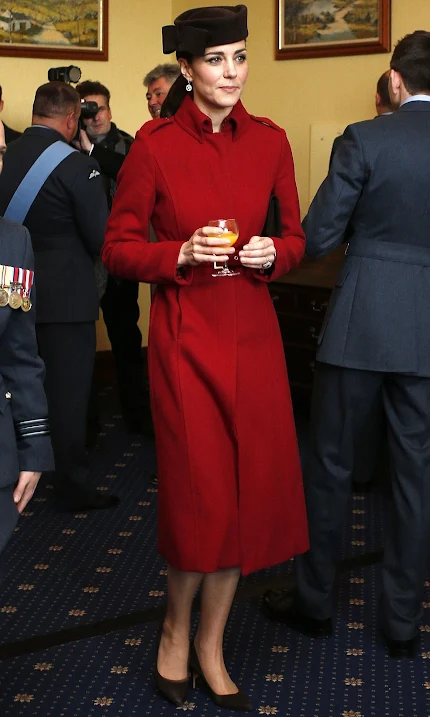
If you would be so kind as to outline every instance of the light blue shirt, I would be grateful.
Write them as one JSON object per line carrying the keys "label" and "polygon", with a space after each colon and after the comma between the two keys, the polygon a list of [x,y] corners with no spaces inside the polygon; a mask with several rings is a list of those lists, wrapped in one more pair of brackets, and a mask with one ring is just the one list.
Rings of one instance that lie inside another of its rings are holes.
{"label": "light blue shirt", "polygon": [[419,101],[430,102],[430,95],[418,94],[410,97],[403,102],[400,106],[402,106],[407,103],[409,103],[415,101]]}

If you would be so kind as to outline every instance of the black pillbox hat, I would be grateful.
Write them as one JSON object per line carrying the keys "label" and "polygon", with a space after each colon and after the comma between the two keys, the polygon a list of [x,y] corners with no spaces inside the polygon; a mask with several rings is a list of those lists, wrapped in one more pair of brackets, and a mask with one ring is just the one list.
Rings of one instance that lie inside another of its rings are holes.
{"label": "black pillbox hat", "polygon": [[179,56],[181,52],[189,53],[194,56],[203,56],[206,48],[219,45],[229,44],[243,40],[248,36],[247,21],[247,8],[244,4],[235,6],[217,6],[191,9],[178,16],[174,21],[174,25],[162,27],[163,47],[164,54],[169,54],[175,51]]}

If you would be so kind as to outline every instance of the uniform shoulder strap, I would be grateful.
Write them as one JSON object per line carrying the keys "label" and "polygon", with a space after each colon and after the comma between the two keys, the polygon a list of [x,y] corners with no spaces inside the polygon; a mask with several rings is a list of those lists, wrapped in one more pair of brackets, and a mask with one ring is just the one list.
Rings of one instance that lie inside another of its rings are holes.
{"label": "uniform shoulder strap", "polygon": [[78,150],[71,147],[63,141],[58,140],[47,148],[38,158],[28,171],[15,191],[4,213],[4,217],[8,219],[22,224],[27,216],[28,212],[41,188],[47,179],[54,170],[68,155]]}
{"label": "uniform shoulder strap", "polygon": [[252,120],[276,130],[280,132],[283,132],[282,128],[277,125],[271,120],[267,118],[253,115],[250,115]]}

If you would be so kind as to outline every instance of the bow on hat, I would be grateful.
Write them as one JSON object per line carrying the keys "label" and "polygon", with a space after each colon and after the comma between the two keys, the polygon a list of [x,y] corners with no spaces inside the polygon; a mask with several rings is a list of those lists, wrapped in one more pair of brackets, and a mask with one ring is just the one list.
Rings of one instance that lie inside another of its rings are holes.
{"label": "bow on hat", "polygon": [[247,21],[247,9],[245,5],[235,6],[217,6],[192,9],[184,12],[175,19],[174,25],[162,27],[163,43],[163,53],[168,54],[174,51],[178,53],[189,53],[194,56],[203,56],[207,47],[234,43],[243,40],[248,36]]}
{"label": "bow on hat", "polygon": [[180,26],[172,25],[162,27],[163,51],[164,54],[169,54],[175,51],[177,52],[184,51],[196,56],[203,56],[208,43],[209,32],[206,30],[189,26]]}

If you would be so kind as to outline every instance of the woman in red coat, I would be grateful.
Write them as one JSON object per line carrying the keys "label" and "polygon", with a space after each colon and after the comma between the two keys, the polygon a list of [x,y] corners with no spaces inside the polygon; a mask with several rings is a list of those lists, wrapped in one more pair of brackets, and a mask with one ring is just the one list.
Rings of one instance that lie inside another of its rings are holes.
{"label": "woman in red coat", "polygon": [[[177,17],[174,26],[163,28],[164,52],[176,50],[182,73],[170,92],[183,100],[173,117],[147,122],[138,133],[122,169],[103,248],[103,260],[112,275],[157,284],[150,317],[149,366],[159,474],[159,550],[168,562],[168,607],[160,641],[156,673],[158,687],[168,699],[180,706],[186,698],[191,601],[202,582],[200,623],[191,652],[192,670],[204,673],[206,687],[216,703],[234,709],[250,709],[250,703],[231,680],[225,668],[222,652],[223,633],[239,576],[285,561],[309,548],[300,465],[282,342],[267,284],[297,266],[305,252],[291,152],[284,131],[269,120],[249,115],[239,100],[248,74],[246,46],[246,6],[193,9]],[[260,237],[272,192],[279,198],[282,222],[282,238]],[[234,247],[214,235],[218,230],[208,226],[210,219],[235,218],[239,227],[239,239]],[[214,260],[228,263],[235,275],[215,277]],[[158,243],[148,243],[149,219],[154,227]]]}

